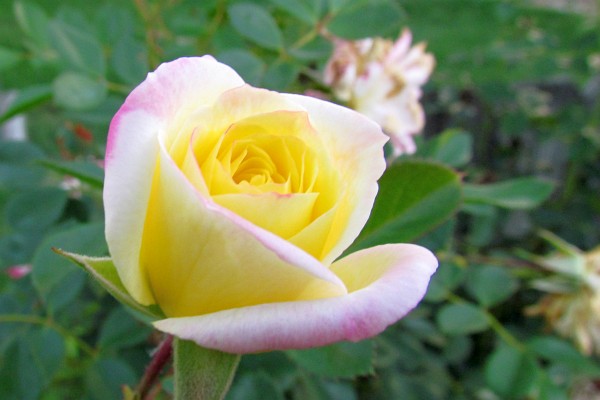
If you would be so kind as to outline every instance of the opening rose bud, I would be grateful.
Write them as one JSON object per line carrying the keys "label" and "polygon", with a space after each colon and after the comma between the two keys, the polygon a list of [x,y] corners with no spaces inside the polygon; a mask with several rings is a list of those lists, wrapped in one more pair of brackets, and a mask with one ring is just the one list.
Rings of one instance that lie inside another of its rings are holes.
{"label": "opening rose bud", "polygon": [[248,86],[232,69],[207,56],[199,58],[184,58],[162,65],[131,93],[111,123],[107,147],[105,192],[106,235],[113,260],[125,288],[142,305],[157,304],[168,318],[154,323],[157,328],[205,347],[236,353],[319,346],[342,340],[360,340],[377,334],[411,310],[424,295],[430,276],[438,263],[427,249],[405,244],[386,245],[363,250],[336,261],[366,224],[377,190],[377,180],[386,168],[382,149],[387,139],[375,123],[354,111],[311,97],[278,93]]}

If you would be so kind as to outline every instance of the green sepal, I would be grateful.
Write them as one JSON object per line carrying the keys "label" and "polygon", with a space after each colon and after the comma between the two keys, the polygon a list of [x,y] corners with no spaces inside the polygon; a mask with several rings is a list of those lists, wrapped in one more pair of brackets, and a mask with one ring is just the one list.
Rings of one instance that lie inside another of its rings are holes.
{"label": "green sepal", "polygon": [[227,353],[202,347],[193,342],[175,338],[174,342],[175,400],[219,400],[224,398],[231,384],[241,357],[240,355]]}
{"label": "green sepal", "polygon": [[57,248],[53,248],[54,252],[65,257],[84,269],[93,276],[98,283],[112,295],[115,299],[148,317],[153,320],[166,318],[157,305],[144,306],[135,301],[124,286],[110,257],[91,257],[67,252]]}

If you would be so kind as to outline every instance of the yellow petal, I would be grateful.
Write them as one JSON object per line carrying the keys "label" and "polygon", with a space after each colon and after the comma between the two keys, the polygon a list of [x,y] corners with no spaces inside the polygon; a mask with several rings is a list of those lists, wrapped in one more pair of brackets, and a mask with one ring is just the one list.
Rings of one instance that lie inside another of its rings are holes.
{"label": "yellow petal", "polygon": [[213,196],[215,202],[232,211],[251,222],[261,227],[286,239],[292,236],[307,226],[311,221],[313,210],[318,193],[303,193],[286,195],[282,195],[275,193],[266,193],[257,195],[247,194],[229,194]]}
{"label": "yellow petal", "polygon": [[338,278],[316,260],[308,256],[284,240],[257,228],[238,216],[201,197],[162,148],[154,177],[144,231],[140,262],[147,276],[154,297],[167,316],[180,316],[199,315],[227,309],[266,303],[290,301],[338,296],[346,293],[345,287]]}

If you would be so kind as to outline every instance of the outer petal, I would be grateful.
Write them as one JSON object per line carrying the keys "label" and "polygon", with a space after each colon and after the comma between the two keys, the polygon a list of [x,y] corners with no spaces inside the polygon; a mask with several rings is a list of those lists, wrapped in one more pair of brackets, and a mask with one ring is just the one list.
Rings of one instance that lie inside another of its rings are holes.
{"label": "outer petal", "polygon": [[160,156],[150,198],[141,251],[140,262],[149,281],[155,298],[166,315],[177,316],[201,315],[221,310],[257,304],[331,297],[347,294],[346,288],[339,278],[315,259],[279,237],[256,226],[230,211],[201,196],[178,168],[161,144]]}
{"label": "outer petal", "polygon": [[156,328],[184,339],[191,340],[202,346],[227,352],[240,354],[282,349],[296,349],[320,346],[344,340],[357,341],[376,335],[408,313],[418,303],[425,293],[431,275],[437,267],[437,260],[429,251],[416,245],[398,244],[375,247],[354,253],[337,262],[332,266],[354,291],[347,295],[326,299],[267,304],[228,310],[202,316],[165,319],[154,323]]}
{"label": "outer petal", "polygon": [[142,304],[147,305],[155,302],[141,273],[138,257],[140,252],[143,228],[154,168],[158,153],[157,136],[176,130],[176,125],[183,123],[182,117],[191,110],[211,104],[224,91],[244,84],[243,80],[230,68],[218,63],[211,57],[185,58],[163,64],[130,94],[111,122],[106,151],[106,174],[104,190],[104,201],[106,213],[106,238],[121,279],[134,298]]}
{"label": "outer petal", "polygon": [[[356,238],[364,226],[370,214],[378,188],[377,181],[386,168],[383,147],[388,138],[377,124],[361,114],[335,104],[305,96],[287,95],[307,110],[310,121],[333,158],[335,167],[341,174],[340,181],[348,183],[344,200],[338,205],[340,214],[350,215],[338,215],[338,221],[334,221],[332,229],[341,233],[331,236],[325,246],[324,254],[320,258],[326,266],[337,258]],[[297,237],[293,242],[303,248],[309,248],[313,246],[303,244]],[[321,240],[310,233],[300,240]]]}

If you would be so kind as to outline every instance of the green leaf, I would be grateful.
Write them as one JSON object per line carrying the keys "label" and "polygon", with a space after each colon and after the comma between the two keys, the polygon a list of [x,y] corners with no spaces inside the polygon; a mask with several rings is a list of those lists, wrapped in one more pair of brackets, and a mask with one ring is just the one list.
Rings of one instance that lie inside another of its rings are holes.
{"label": "green leaf", "polygon": [[63,338],[54,330],[47,328],[43,328],[30,331],[20,338],[19,343],[18,352],[17,367],[19,376],[18,387],[22,399],[37,399],[40,393],[45,387],[49,385],[53,378],[59,370],[65,359],[65,344]]}
{"label": "green leaf", "polygon": [[472,203],[483,203],[511,209],[532,209],[544,202],[551,194],[555,186],[553,182],[547,180],[542,178],[532,177],[523,177],[496,183],[483,185],[469,184],[464,184],[463,189],[465,202]]}
{"label": "green leaf", "polygon": [[16,1],[14,4],[14,13],[18,24],[23,31],[33,42],[37,47],[42,48],[47,47],[49,40],[47,32],[49,20],[46,14],[42,8],[36,4],[24,1]]}
{"label": "green leaf", "polygon": [[358,1],[346,6],[339,7],[339,11],[329,23],[327,27],[334,35],[349,39],[358,39],[375,36],[386,36],[397,33],[399,28],[405,19],[403,11],[398,4],[389,0],[377,0],[373,1]]}
{"label": "green leaf", "polygon": [[51,99],[52,97],[52,87],[49,85],[34,85],[18,91],[17,95],[6,110],[0,116],[0,123],[1,123],[16,115],[29,110]]}
{"label": "green leaf", "polygon": [[491,355],[486,362],[485,371],[485,378],[488,385],[497,393],[505,399],[521,399],[529,392],[535,382],[538,369],[536,362],[528,355],[508,345],[500,345]]}
{"label": "green leaf", "polygon": [[65,72],[56,78],[53,83],[53,90],[54,102],[58,105],[68,109],[79,111],[91,109],[99,105],[107,97],[107,88],[105,82],[92,79],[85,75],[73,72]]}
{"label": "green leaf", "polygon": [[56,20],[49,23],[49,36],[53,46],[63,60],[71,67],[78,71],[96,76],[104,76],[106,68],[102,46],[96,38],[87,32],[66,24],[63,22]]}
{"label": "green leaf", "polygon": [[277,388],[273,378],[263,371],[259,371],[258,373],[251,373],[243,375],[240,380],[235,382],[230,391],[227,395],[226,400],[262,400],[267,399],[280,400],[284,400],[285,398],[281,390]]}
{"label": "green leaf", "polygon": [[394,164],[388,168],[379,182],[379,191],[370,218],[361,234],[351,249],[352,251],[380,244],[389,243],[407,242],[415,239],[436,227],[450,217],[457,210],[461,200],[461,192],[458,175],[452,170],[442,165],[423,161],[403,161]]}
{"label": "green leaf", "polygon": [[[80,266],[94,277],[96,281],[114,297],[120,302],[138,311],[147,316],[154,318],[163,318],[164,316],[157,306],[142,306],[133,299],[122,283],[112,260],[108,257],[91,257],[64,251],[55,247],[54,251]],[[65,245],[66,242],[61,245]]]}
{"label": "green leaf", "polygon": [[451,304],[446,305],[440,309],[436,316],[437,323],[442,331],[447,334],[451,335],[468,334],[480,332],[486,330],[488,326],[488,320],[486,314],[477,306],[467,303]]}
{"label": "green leaf", "polygon": [[231,5],[228,9],[228,12],[232,26],[241,35],[262,47],[269,49],[276,50],[281,48],[283,44],[283,37],[275,21],[267,11],[261,6],[251,3],[242,2]]}
{"label": "green leaf", "polygon": [[263,61],[252,53],[246,50],[240,49],[231,49],[219,53],[217,57],[218,60],[230,66],[240,73],[243,79],[250,84],[256,86],[260,85],[266,67]]}
{"label": "green leaf", "polygon": [[38,188],[11,196],[5,207],[5,216],[8,223],[16,230],[30,232],[40,232],[58,220],[62,214],[68,199],[67,193],[63,190],[56,188],[48,187],[50,188]]}
{"label": "green leaf", "polygon": [[0,46],[0,71],[11,68],[24,58],[24,57],[21,53],[3,46]]}
{"label": "green leaf", "polygon": [[508,298],[518,290],[518,281],[504,268],[493,266],[475,266],[470,269],[467,280],[466,285],[467,290],[473,295],[482,306],[486,307],[490,307],[500,303]]}
{"label": "green leaf", "polygon": [[463,166],[471,160],[472,156],[472,148],[473,142],[472,137],[469,133],[455,129],[450,129],[431,140],[426,142],[418,148],[417,156],[434,160],[453,167],[458,167]]}
{"label": "green leaf", "polygon": [[272,0],[270,1],[279,8],[298,20],[306,23],[312,26],[316,24],[319,20],[322,9],[322,4],[320,0]]}
{"label": "green leaf", "polygon": [[442,262],[434,275],[433,275],[428,288],[425,299],[429,301],[438,302],[446,299],[448,293],[459,286],[464,280],[466,276],[466,269],[454,263]]}
{"label": "green leaf", "polygon": [[48,236],[38,247],[33,257],[32,279],[34,286],[42,299],[46,304],[51,312],[55,312],[66,305],[76,297],[85,284],[85,274],[71,266],[68,260],[53,253],[52,247],[66,246],[78,252],[96,254],[106,254],[107,250],[104,238],[104,224],[90,224],[82,225]]}
{"label": "green leaf", "polygon": [[95,400],[118,399],[122,398],[122,389],[123,385],[135,385],[137,378],[135,373],[129,365],[120,359],[112,358],[97,358],[94,362],[86,371],[85,381],[86,389],[88,394],[87,398]]}
{"label": "green leaf", "polygon": [[133,84],[137,84],[143,80],[150,69],[148,62],[148,53],[145,45],[141,42],[133,38],[133,35],[125,35],[119,39],[116,43],[111,56],[111,65],[118,76],[125,82]]}
{"label": "green leaf", "polygon": [[174,343],[175,400],[201,399],[206,400],[217,400],[222,399],[229,389],[241,356],[203,348],[192,342],[175,338]]}
{"label": "green leaf", "polygon": [[312,373],[325,377],[352,377],[362,375],[368,375],[373,373],[373,367],[374,347],[373,342],[369,340],[365,340],[357,343],[343,342],[319,348],[300,350],[291,350],[286,352],[290,358],[294,361],[301,367]]}
{"label": "green leaf", "polygon": [[269,65],[263,79],[262,86],[271,90],[286,91],[291,84],[295,81],[299,71],[299,67],[293,64],[286,62],[274,62]]}
{"label": "green leaf", "polygon": [[542,359],[566,366],[570,369],[578,373],[592,377],[596,377],[600,376],[600,367],[588,357],[582,354],[574,347],[570,343],[555,337],[549,336],[538,336],[531,339],[527,342],[527,347],[538,355]]}
{"label": "green leaf", "polygon": [[117,307],[111,312],[106,320],[102,323],[97,346],[103,349],[118,349],[130,347],[145,341],[152,331],[152,329],[133,318],[126,310],[121,307]]}
{"label": "green leaf", "polygon": [[56,172],[74,177],[96,188],[101,189],[103,188],[104,170],[97,165],[96,163],[87,161],[62,161],[47,159],[37,162],[41,165]]}

